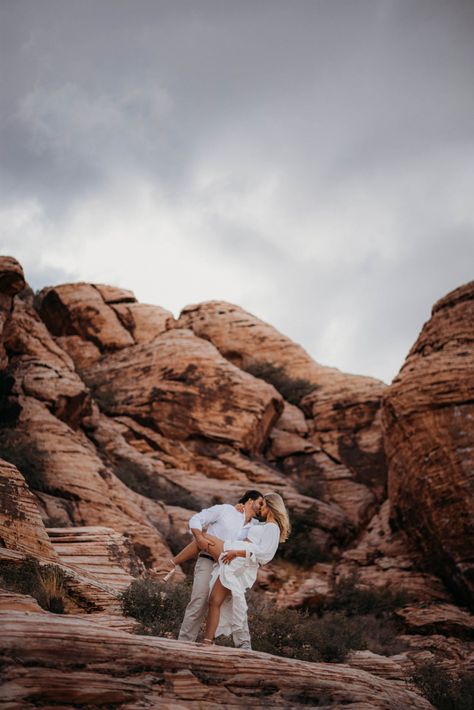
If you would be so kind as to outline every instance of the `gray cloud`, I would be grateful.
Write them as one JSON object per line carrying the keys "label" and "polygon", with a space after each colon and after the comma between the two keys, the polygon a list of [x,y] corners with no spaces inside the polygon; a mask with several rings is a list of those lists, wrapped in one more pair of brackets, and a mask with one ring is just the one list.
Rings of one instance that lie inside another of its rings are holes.
{"label": "gray cloud", "polygon": [[396,372],[436,298],[469,278],[474,248],[474,210],[470,193],[472,183],[474,90],[472,86],[474,5],[466,0],[417,0],[416,4],[397,0],[321,1],[251,0],[178,0],[19,0],[0,6],[0,47],[3,76],[0,100],[0,247],[20,256],[35,287],[54,280],[94,279],[113,280],[173,309],[204,298],[233,299],[302,343],[317,358],[344,369],[390,379]]}

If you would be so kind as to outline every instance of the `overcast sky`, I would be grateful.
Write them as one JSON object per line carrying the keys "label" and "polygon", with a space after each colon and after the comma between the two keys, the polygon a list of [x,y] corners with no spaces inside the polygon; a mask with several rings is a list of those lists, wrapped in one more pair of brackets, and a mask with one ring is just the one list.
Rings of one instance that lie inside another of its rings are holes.
{"label": "overcast sky", "polygon": [[133,289],[139,300],[168,307],[176,314],[187,304],[218,298],[237,303],[302,344],[318,362],[390,381],[401,366],[435,300],[474,277],[474,2],[467,0],[0,0],[0,250],[21,260],[32,288],[79,280],[116,284]]}

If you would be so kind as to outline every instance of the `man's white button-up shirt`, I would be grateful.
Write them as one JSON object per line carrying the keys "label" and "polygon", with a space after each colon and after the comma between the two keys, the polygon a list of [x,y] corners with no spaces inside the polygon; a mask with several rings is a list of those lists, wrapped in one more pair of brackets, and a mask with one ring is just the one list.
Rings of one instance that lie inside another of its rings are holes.
{"label": "man's white button-up shirt", "polygon": [[243,540],[247,538],[248,531],[252,525],[256,524],[259,521],[252,519],[245,525],[245,514],[238,511],[231,504],[219,504],[203,510],[192,516],[189,522],[189,529],[202,529],[207,526],[207,532],[223,540]]}

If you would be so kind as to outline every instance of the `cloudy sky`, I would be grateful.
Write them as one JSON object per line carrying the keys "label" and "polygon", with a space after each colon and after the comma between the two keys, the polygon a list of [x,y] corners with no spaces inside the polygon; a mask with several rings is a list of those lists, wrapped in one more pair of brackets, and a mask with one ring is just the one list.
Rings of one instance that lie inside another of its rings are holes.
{"label": "cloudy sky", "polygon": [[0,249],[20,259],[32,288],[79,280],[111,283],[133,289],[140,301],[159,304],[177,313],[187,304],[218,298],[237,303],[304,345],[318,362],[391,381],[437,298],[474,277],[474,2],[463,0],[0,0]]}

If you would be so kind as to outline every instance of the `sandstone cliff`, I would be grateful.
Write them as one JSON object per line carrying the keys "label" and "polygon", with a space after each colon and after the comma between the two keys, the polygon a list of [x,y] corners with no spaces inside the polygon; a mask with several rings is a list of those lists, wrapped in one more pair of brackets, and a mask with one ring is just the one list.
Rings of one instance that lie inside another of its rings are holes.
{"label": "sandstone cliff", "polygon": [[[186,307],[178,319],[161,307],[137,303],[132,292],[100,284],[70,284],[48,287],[35,296],[27,286],[20,264],[10,257],[0,258],[0,465],[0,568],[32,556],[43,565],[54,563],[67,577],[66,617],[43,612],[32,598],[0,590],[0,606],[6,630],[1,642],[9,707],[32,707],[37,697],[44,703],[133,707],[255,707],[344,706],[373,708],[431,707],[407,681],[415,660],[440,657],[448,668],[473,666],[472,617],[458,605],[473,605],[473,364],[474,285],[468,284],[439,301],[392,386],[316,364],[304,350],[270,326],[236,306],[218,301]],[[133,579],[162,564],[171,554],[170,547],[185,539],[187,521],[194,510],[216,502],[236,500],[246,488],[280,491],[292,512],[294,528],[289,554],[259,571],[258,589],[278,608],[315,608],[329,598],[335,583],[354,573],[370,587],[404,589],[411,597],[399,615],[407,650],[391,659],[365,651],[353,652],[345,665],[315,664],[259,654],[220,649],[207,649],[133,635],[135,622],[122,616],[117,594]]]}

